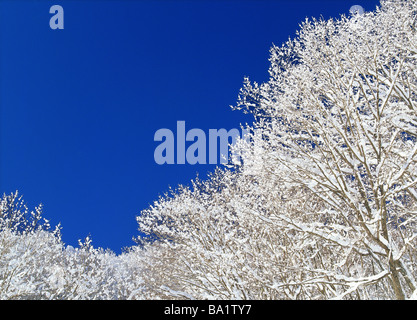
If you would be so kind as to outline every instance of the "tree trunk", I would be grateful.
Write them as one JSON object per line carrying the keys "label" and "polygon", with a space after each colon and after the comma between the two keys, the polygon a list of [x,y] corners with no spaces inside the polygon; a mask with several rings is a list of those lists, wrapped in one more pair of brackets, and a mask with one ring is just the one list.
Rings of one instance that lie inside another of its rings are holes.
{"label": "tree trunk", "polygon": [[405,296],[400,282],[399,275],[400,265],[399,267],[398,262],[393,260],[392,256],[391,256],[389,261],[389,265],[391,272],[391,276],[394,292],[397,300],[405,300]]}

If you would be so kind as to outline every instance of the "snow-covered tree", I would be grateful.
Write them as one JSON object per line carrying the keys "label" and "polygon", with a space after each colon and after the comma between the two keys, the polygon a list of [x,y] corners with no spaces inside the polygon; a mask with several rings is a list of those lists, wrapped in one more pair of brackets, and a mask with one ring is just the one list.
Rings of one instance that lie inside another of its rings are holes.
{"label": "snow-covered tree", "polygon": [[268,82],[260,84],[245,79],[236,108],[252,112],[255,118],[250,142],[242,141],[236,145],[244,163],[232,173],[216,174],[207,182],[194,184],[193,188],[181,188],[172,196],[161,199],[137,218],[142,232],[159,236],[160,242],[175,263],[159,264],[172,279],[159,287],[166,295],[199,298],[276,298],[307,299],[320,298],[403,299],[416,295],[417,281],[416,259],[417,151],[417,45],[416,20],[417,6],[414,1],[381,1],[381,7],[374,12],[327,20],[306,20],[295,38],[280,47],[272,47]]}
{"label": "snow-covered tree", "polygon": [[49,289],[46,280],[53,272],[52,267],[50,262],[55,260],[61,248],[60,240],[59,225],[55,230],[51,231],[48,221],[42,218],[42,207],[40,206],[33,211],[29,211],[21,196],[20,197],[17,192],[8,196],[4,195],[0,200],[0,299],[40,299],[48,297]]}
{"label": "snow-covered tree", "polygon": [[111,251],[93,247],[90,236],[80,242],[78,248],[64,245],[61,239],[60,228],[50,229],[49,223],[42,216],[42,206],[37,207],[34,211],[29,211],[21,196],[16,193],[7,196],[5,194],[0,200],[0,299],[65,299],[69,300],[78,299],[88,300],[99,299],[111,300],[116,299],[142,299],[142,264],[137,262],[141,257],[140,253],[126,252],[117,256]]}
{"label": "snow-covered tree", "polygon": [[416,239],[417,130],[416,5],[414,1],[384,1],[379,11],[337,20],[305,22],[297,38],[280,47],[271,48],[270,80],[261,86],[247,82],[242,93],[239,106],[253,111],[260,120],[258,124],[266,143],[265,173],[279,177],[288,190],[293,193],[290,197],[283,193],[293,210],[276,210],[270,220],[281,231],[292,232],[298,236],[300,248],[314,252],[315,260],[307,253],[302,268],[307,274],[300,282],[303,287],[318,284],[329,292],[328,296],[342,297],[350,292],[370,298],[374,289],[380,297],[403,299],[411,295],[416,289],[415,251]]}

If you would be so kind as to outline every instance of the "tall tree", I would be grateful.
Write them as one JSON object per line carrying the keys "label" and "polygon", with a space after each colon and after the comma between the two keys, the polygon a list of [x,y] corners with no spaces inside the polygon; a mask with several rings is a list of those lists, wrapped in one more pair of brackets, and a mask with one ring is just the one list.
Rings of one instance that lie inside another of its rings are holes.
{"label": "tall tree", "polygon": [[382,1],[382,7],[374,12],[338,20],[318,21],[305,21],[297,38],[280,47],[271,48],[270,80],[261,86],[247,82],[241,93],[239,106],[251,110],[259,120],[258,125],[267,144],[266,172],[280,177],[287,190],[295,190],[300,198],[286,197],[295,206],[293,210],[275,212],[273,222],[279,229],[300,234],[301,240],[307,238],[313,241],[318,261],[302,267],[312,275],[303,279],[303,283],[320,282],[333,289],[337,283],[344,288],[343,295],[375,283],[384,288],[387,298],[392,293],[397,299],[404,299],[416,290],[415,274],[416,216],[417,132],[416,5],[414,1]]}
{"label": "tall tree", "polygon": [[407,298],[416,294],[416,276],[417,132],[417,49],[416,18],[417,6],[414,1],[383,1],[376,11],[328,20],[306,20],[295,38],[280,46],[271,48],[269,81],[260,85],[246,78],[236,108],[252,112],[256,120],[252,128],[251,141],[239,141],[236,152],[243,156],[243,163],[235,171],[216,174],[207,182],[180,189],[174,196],[161,199],[137,218],[142,231],[159,235],[167,251],[176,252],[174,265],[161,265],[175,280],[171,288],[167,282],[161,290],[174,296],[191,297],[312,299],[317,298]]}

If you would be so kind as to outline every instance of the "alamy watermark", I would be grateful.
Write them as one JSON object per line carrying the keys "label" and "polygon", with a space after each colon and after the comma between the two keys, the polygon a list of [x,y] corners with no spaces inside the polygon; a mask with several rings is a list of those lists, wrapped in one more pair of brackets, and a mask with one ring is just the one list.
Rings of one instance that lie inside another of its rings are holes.
{"label": "alamy watermark", "polygon": [[[185,125],[185,121],[177,121],[176,134],[171,130],[166,128],[158,129],[154,135],[154,141],[161,142],[156,148],[154,152],[154,159],[156,163],[161,165],[166,164],[219,164],[225,164],[229,162],[230,146],[235,144],[238,138],[245,139],[247,131],[244,129],[239,130],[235,128],[229,130],[223,129],[208,129],[208,137],[202,129],[194,128],[186,131]],[[231,156],[236,158],[238,156],[231,153]]]}
{"label": "alamy watermark", "polygon": [[54,15],[50,18],[49,25],[52,30],[61,29],[61,30],[64,29],[64,11],[62,6],[58,5],[54,5],[50,7],[49,13]]}

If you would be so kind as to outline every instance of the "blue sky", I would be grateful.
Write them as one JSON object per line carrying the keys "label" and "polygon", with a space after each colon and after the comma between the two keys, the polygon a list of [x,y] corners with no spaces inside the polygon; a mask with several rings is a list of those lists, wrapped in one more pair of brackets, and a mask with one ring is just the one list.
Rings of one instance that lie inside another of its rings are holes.
{"label": "blue sky", "polygon": [[[244,77],[259,82],[267,81],[269,49],[273,43],[279,45],[294,36],[299,24],[307,17],[337,17],[341,14],[348,14],[351,6],[357,4],[370,11],[380,2],[375,0],[330,0],[252,1],[246,0],[178,1],[172,0],[88,1],[0,0],[0,192],[9,194],[17,189],[31,207],[43,202],[45,217],[54,225],[61,222],[64,242],[73,246],[90,233],[94,245],[120,252],[121,247],[133,245],[132,237],[138,235],[135,217],[169,188],[188,183],[198,173],[202,177],[214,169],[216,165],[157,165],[154,160],[154,151],[160,142],[154,142],[154,133],[161,128],[168,128],[175,132],[177,121],[186,121],[186,130],[197,128],[204,130],[225,128],[229,130],[253,119],[237,111],[232,111],[229,106],[234,105]],[[64,10],[64,30],[52,30],[49,25],[51,5],[60,4]]]}

